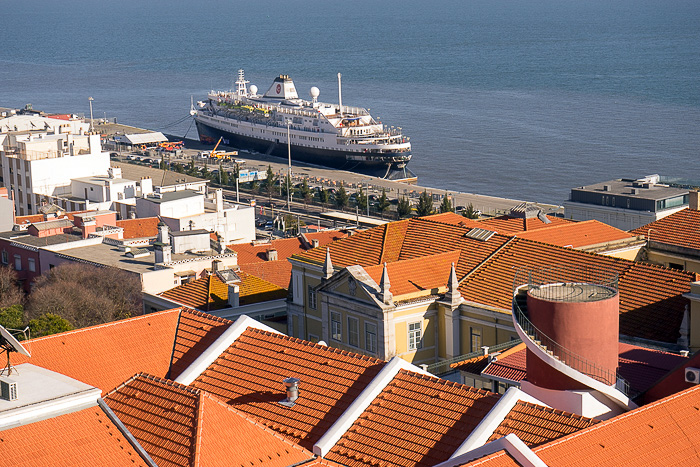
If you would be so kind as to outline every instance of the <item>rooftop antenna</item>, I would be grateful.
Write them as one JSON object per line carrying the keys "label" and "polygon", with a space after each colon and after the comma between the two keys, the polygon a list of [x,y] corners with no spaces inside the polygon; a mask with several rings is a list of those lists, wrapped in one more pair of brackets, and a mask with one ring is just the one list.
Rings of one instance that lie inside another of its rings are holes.
{"label": "rooftop antenna", "polygon": [[[8,376],[12,374],[12,368],[10,356],[10,353],[15,352],[19,353],[28,357],[32,357],[30,353],[7,329],[0,325],[0,348],[6,353],[7,361],[6,365],[0,372],[0,376],[4,374]],[[18,332],[25,333],[28,329],[28,327],[23,330],[13,330]]]}

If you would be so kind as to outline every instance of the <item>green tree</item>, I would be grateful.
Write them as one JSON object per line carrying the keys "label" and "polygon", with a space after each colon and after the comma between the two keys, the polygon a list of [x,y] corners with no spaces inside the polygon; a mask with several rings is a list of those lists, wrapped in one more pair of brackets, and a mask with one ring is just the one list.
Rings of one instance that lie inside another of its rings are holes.
{"label": "green tree", "polygon": [[397,213],[400,218],[407,217],[411,212],[411,205],[409,200],[405,196],[399,198],[397,208]]}
{"label": "green tree", "polygon": [[357,206],[361,214],[366,212],[367,208],[368,199],[366,194],[363,192],[362,187],[360,187],[357,193],[356,200]]}
{"label": "green tree", "polygon": [[312,197],[312,193],[310,188],[309,187],[306,177],[303,181],[302,185],[299,190],[299,194],[303,200],[305,208],[306,209],[308,203],[311,201]]}
{"label": "green tree", "polygon": [[30,320],[28,324],[30,329],[30,333],[33,338],[45,336],[72,330],[74,328],[69,321],[55,314],[49,313],[45,313],[34,319]]}
{"label": "green tree", "polygon": [[440,213],[452,212],[454,211],[450,198],[446,195],[444,196],[443,197],[442,202],[439,208]]}
{"label": "green tree", "polygon": [[184,168],[182,164],[178,163],[175,163],[173,166],[173,170],[177,172],[178,173],[182,173],[184,172]]}
{"label": "green tree", "polygon": [[347,207],[349,199],[348,195],[342,184],[341,186],[335,194],[335,205],[343,211]]}
{"label": "green tree", "polygon": [[0,266],[0,307],[3,308],[24,303],[24,293],[20,287],[18,280],[17,272],[9,266]]}
{"label": "green tree", "polygon": [[432,214],[434,212],[432,198],[424,189],[419,198],[417,208],[416,206],[418,216],[424,216]]}
{"label": "green tree", "polygon": [[329,191],[324,188],[319,191],[319,198],[325,210],[325,207],[326,209],[330,200],[330,196]]}
{"label": "green tree", "polygon": [[22,329],[24,326],[24,310],[22,305],[14,305],[0,309],[0,325],[6,328],[13,329]]}
{"label": "green tree", "polygon": [[294,194],[294,188],[288,173],[286,176],[285,174],[284,180],[281,187],[281,191],[282,195],[286,198],[288,196],[288,192],[291,193],[291,197],[293,198]]}
{"label": "green tree", "polygon": [[275,185],[278,178],[274,173],[270,165],[269,164],[266,173],[266,178],[264,182],[264,188],[268,195],[268,199],[271,204],[271,201]]}
{"label": "green tree", "polygon": [[206,179],[209,178],[209,172],[207,164],[205,163],[201,170],[201,177]]}
{"label": "green tree", "polygon": [[191,176],[197,176],[198,174],[197,168],[195,164],[194,160],[191,160],[186,171],[187,174]]}
{"label": "green tree", "polygon": [[380,213],[383,220],[383,214],[389,209],[390,205],[390,203],[387,197],[385,188],[382,188],[382,193],[378,200],[376,205],[377,209]]}
{"label": "green tree", "polygon": [[462,211],[462,216],[463,216],[470,219],[477,219],[479,218],[479,214],[477,212],[474,208],[472,203],[468,203],[470,204]]}
{"label": "green tree", "polygon": [[228,186],[230,181],[228,172],[224,170],[223,165],[224,164],[220,163],[219,168],[220,184],[224,186]]}

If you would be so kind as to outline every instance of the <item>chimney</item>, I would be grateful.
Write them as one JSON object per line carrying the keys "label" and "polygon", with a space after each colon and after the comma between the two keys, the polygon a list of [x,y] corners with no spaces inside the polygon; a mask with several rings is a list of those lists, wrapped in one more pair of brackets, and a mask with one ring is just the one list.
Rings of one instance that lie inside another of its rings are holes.
{"label": "chimney", "polygon": [[219,271],[221,262],[220,260],[213,260],[212,262],[211,271],[212,275]]}
{"label": "chimney", "polygon": [[318,247],[320,243],[318,239],[313,239],[311,240],[312,248],[316,248]]}
{"label": "chimney", "polygon": [[700,192],[696,190],[692,190],[690,191],[689,192],[689,209],[691,210],[700,211]]}
{"label": "chimney", "polygon": [[141,196],[144,197],[153,193],[153,182],[151,178],[149,177],[143,177],[145,178],[141,178],[140,182],[141,192]]}
{"label": "chimney", "polygon": [[487,346],[482,346],[481,348],[484,356],[490,355],[489,354],[489,347]]}
{"label": "chimney", "polygon": [[267,257],[267,261],[277,261],[278,259],[278,253],[276,249],[268,249],[266,252]]}
{"label": "chimney", "polygon": [[169,244],[169,229],[167,225],[167,224],[162,221],[158,223],[158,227],[157,242],[160,243],[165,244]]}
{"label": "chimney", "polygon": [[229,283],[231,284],[227,284],[228,288],[228,302],[229,306],[235,308],[239,307],[240,303],[240,290],[239,285],[234,283]]}
{"label": "chimney", "polygon": [[223,192],[222,189],[216,189],[215,191],[215,195],[216,211],[219,213],[223,212],[224,208],[223,196]]}
{"label": "chimney", "polygon": [[283,380],[284,385],[286,393],[286,399],[279,402],[279,404],[290,408],[294,406],[296,401],[299,396],[299,384],[300,380],[294,377],[290,377]]}

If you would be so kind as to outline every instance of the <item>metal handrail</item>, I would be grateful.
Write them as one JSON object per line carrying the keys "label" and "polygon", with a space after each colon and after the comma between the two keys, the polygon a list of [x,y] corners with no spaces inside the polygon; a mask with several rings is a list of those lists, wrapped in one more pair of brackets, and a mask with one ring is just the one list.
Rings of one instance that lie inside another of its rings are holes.
{"label": "metal handrail", "polygon": [[[426,371],[436,376],[439,376],[454,371],[450,366],[452,364],[478,357],[483,356],[483,350],[479,350],[473,352],[437,362],[426,366]],[[510,348],[521,343],[520,338],[512,341],[502,343],[487,347],[489,348],[489,353],[497,352],[506,349]]]}
{"label": "metal handrail", "polygon": [[597,380],[609,385],[615,384],[616,389],[626,395],[629,395],[629,383],[617,373],[603,368],[571,351],[550,338],[530,322],[518,301],[517,288],[514,292],[513,305],[513,314],[516,318],[516,322],[538,347],[558,360],[575,370]]}

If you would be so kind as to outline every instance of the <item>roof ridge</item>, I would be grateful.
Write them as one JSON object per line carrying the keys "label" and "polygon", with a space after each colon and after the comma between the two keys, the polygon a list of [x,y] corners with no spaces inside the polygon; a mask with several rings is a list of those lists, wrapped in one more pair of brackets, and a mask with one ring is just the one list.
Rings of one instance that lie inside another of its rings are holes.
{"label": "roof ridge", "polygon": [[463,389],[471,393],[482,394],[486,396],[490,396],[494,395],[499,397],[502,397],[498,394],[483,388],[477,388],[461,383],[444,379],[433,375],[419,373],[413,370],[404,369],[400,369],[398,373],[403,373],[409,376],[414,376],[424,380],[428,380],[439,383],[442,386],[450,387],[459,389]]}
{"label": "roof ridge", "polygon": [[192,308],[191,307],[183,306],[181,312],[186,313],[192,314],[196,316],[203,317],[225,324],[232,324],[233,322],[232,320],[222,317],[221,317]]}
{"label": "roof ridge", "polygon": [[[509,236],[510,238],[500,246],[493,252],[468,272],[458,281],[458,285],[462,286],[461,285],[463,281],[464,281],[478,271],[483,266],[488,262],[500,255],[501,252],[505,251],[508,246],[515,241],[517,237],[513,236]],[[494,235],[499,235],[498,233],[494,233]],[[503,235],[507,237],[507,235]]]}
{"label": "roof ridge", "polygon": [[53,338],[58,338],[86,331],[94,330],[100,328],[114,326],[127,322],[131,322],[169,313],[182,311],[182,307],[176,307],[171,309],[159,311],[154,313],[145,313],[141,315],[129,318],[123,319],[86,327],[40,337],[34,338],[27,341],[28,344],[35,342],[47,340]]}
{"label": "roof ridge", "polygon": [[618,421],[634,416],[652,409],[658,406],[681,397],[685,397],[690,393],[700,391],[700,385],[696,385],[688,389],[659,400],[650,404],[646,405],[601,422],[584,429],[534,449],[537,451],[544,450],[557,445],[570,439],[573,439],[586,433],[600,429]]}
{"label": "roof ridge", "polygon": [[105,393],[104,399],[110,395],[113,394],[137,380],[142,378],[148,380],[161,384],[183,390],[191,393],[195,395],[199,394],[201,390],[166,378],[162,378],[145,372],[139,372],[134,375],[106,394]]}
{"label": "roof ridge", "polygon": [[385,261],[383,261],[386,249],[387,238],[388,236],[390,223],[386,223],[388,224],[384,224],[384,230],[382,238],[381,251],[379,260],[379,264],[381,264]]}

